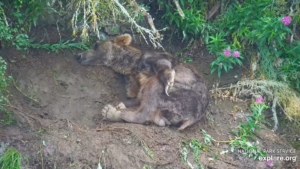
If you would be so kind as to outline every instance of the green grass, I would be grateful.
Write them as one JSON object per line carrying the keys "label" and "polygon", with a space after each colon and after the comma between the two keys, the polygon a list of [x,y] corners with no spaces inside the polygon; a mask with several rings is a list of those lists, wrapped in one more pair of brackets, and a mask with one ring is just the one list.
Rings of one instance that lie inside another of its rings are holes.
{"label": "green grass", "polygon": [[1,169],[20,169],[20,166],[21,160],[19,152],[11,148],[8,148],[8,149],[4,155],[0,158],[0,165]]}
{"label": "green grass", "polygon": [[13,114],[11,112],[4,110],[6,111],[0,111],[0,117],[2,117],[0,120],[0,124],[14,124],[15,122],[13,119]]}

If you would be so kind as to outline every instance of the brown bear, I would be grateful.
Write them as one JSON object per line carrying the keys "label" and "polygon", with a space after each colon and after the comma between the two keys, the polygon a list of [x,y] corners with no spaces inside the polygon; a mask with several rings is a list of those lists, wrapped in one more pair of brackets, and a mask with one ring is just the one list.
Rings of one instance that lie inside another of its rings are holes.
{"label": "brown bear", "polygon": [[[131,46],[131,36],[127,33],[110,40],[102,41],[98,41],[91,50],[78,54],[77,58],[80,64],[85,65],[102,64],[111,68],[115,71],[126,76],[129,83],[127,86],[127,95],[132,98],[137,98],[137,105],[133,107],[127,108],[123,107],[119,111],[116,107],[109,105],[105,106],[103,110],[103,114],[113,121],[122,120],[134,123],[143,123],[152,122],[160,126],[168,124],[181,124],[179,129],[182,130],[200,120],[205,113],[209,102],[209,96],[207,88],[202,78],[192,67],[187,64],[180,63],[177,59],[170,54],[166,53],[152,52],[144,52]],[[173,85],[168,92],[169,96],[164,94],[173,83]]]}
{"label": "brown bear", "polygon": [[[139,82],[140,87],[141,85],[140,91],[137,98],[137,106],[132,106],[126,110],[128,103],[127,101],[126,106],[122,103],[117,107],[123,110],[118,110],[111,105],[107,105],[102,111],[102,115],[112,121],[119,121],[124,120],[128,122],[138,123],[143,124],[152,122],[160,126],[164,126],[167,124],[172,124],[168,121],[172,120],[174,125],[174,120],[165,118],[162,115],[162,111],[167,110],[169,105],[166,101],[168,100],[164,92],[165,84],[175,81],[174,80],[175,71],[170,67],[171,63],[167,60],[159,60],[158,62],[160,66],[160,70],[157,71],[156,75],[150,76],[140,73],[138,76]],[[135,100],[128,101],[130,102],[134,101],[136,104]],[[165,116],[168,117],[174,117],[172,116]],[[150,104],[151,106],[147,105]]]}

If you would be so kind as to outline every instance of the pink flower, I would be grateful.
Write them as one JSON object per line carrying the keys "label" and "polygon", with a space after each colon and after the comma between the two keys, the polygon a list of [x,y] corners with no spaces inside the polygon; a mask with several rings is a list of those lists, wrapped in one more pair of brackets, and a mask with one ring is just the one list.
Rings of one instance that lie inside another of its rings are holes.
{"label": "pink flower", "polygon": [[222,63],[220,63],[217,65],[222,66]]}
{"label": "pink flower", "polygon": [[287,16],[281,19],[282,23],[284,23],[284,26],[286,26],[290,24],[291,20],[292,20],[290,16]]}
{"label": "pink flower", "polygon": [[256,101],[258,104],[264,103],[263,102],[263,98],[262,97],[258,97]]}
{"label": "pink flower", "polygon": [[231,54],[230,47],[228,47],[228,48],[224,50],[224,55],[226,56],[230,56]]}
{"label": "pink flower", "polygon": [[253,128],[253,131],[257,130],[255,129],[257,128]]}
{"label": "pink flower", "polygon": [[273,161],[271,160],[269,161],[265,161],[265,164],[268,166],[272,167],[273,165]]}
{"label": "pink flower", "polygon": [[233,57],[234,57],[238,58],[240,54],[240,52],[238,51],[234,51],[233,53]]}

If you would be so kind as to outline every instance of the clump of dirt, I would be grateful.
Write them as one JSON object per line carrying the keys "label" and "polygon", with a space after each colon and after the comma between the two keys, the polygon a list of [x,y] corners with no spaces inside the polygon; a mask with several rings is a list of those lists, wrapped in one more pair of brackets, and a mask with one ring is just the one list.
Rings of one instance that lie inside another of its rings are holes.
{"label": "clump of dirt", "polygon": [[[245,117],[251,112],[244,103],[233,103],[227,100],[212,100],[208,118],[203,120],[182,132],[178,132],[176,127],[160,127],[153,125],[141,125],[126,123],[114,123],[103,120],[100,112],[105,104],[125,100],[124,78],[103,66],[93,66],[85,67],[78,64],[72,52],[68,51],[59,54],[49,53],[45,51],[31,51],[27,53],[16,51],[13,47],[0,51],[0,55],[10,59],[8,73],[14,77],[16,85],[20,91],[13,86],[11,88],[12,95],[11,104],[18,121],[17,125],[1,126],[2,130],[0,136],[2,143],[9,143],[24,155],[23,167],[35,169],[70,168],[88,169],[89,168],[97,168],[99,162],[104,169],[115,168],[142,168],[146,165],[156,168],[170,168],[174,169],[190,168],[188,164],[182,160],[182,142],[188,142],[191,138],[203,142],[204,137],[201,130],[203,129],[216,140],[222,141],[230,139],[229,131],[237,127],[239,122],[245,121]],[[255,161],[237,152],[231,152],[228,144],[220,142],[213,145],[207,150],[200,151],[199,162],[207,168],[267,168],[263,161]],[[201,72],[210,89],[218,79],[216,74],[210,75],[209,63],[215,58],[206,51],[201,49],[194,49],[183,55],[193,55],[195,67]],[[255,138],[263,147],[271,149],[289,149],[293,148],[281,137],[268,129],[259,134],[261,139]],[[220,81],[220,86],[236,82],[242,75],[242,69],[236,70],[223,75]],[[285,163],[281,161],[274,161],[276,168],[285,168],[289,165],[296,167],[296,162]],[[193,152],[189,150],[187,157],[192,166],[196,167]],[[228,150],[228,154],[220,155],[215,160],[208,160],[221,152]],[[241,111],[233,112],[233,106],[238,106]],[[26,55],[25,60],[20,56]]]}

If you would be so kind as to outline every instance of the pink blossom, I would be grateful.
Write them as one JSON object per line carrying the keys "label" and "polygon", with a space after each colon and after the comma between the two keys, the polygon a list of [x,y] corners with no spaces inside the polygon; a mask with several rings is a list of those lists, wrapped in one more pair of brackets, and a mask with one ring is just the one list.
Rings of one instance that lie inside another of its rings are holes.
{"label": "pink blossom", "polygon": [[262,97],[258,97],[256,101],[258,104],[264,103],[262,102],[264,101]]}
{"label": "pink blossom", "polygon": [[269,161],[265,161],[264,163],[268,166],[272,167],[273,165],[273,161],[271,160]]}
{"label": "pink blossom", "polygon": [[234,51],[233,53],[233,57],[234,57],[238,58],[240,54],[240,52],[238,51]]}
{"label": "pink blossom", "polygon": [[282,23],[284,23],[284,26],[286,26],[290,24],[291,20],[292,20],[290,16],[285,16],[285,17],[281,19]]}
{"label": "pink blossom", "polygon": [[224,55],[226,56],[230,56],[231,54],[230,47],[228,47],[228,48],[224,50]]}
{"label": "pink blossom", "polygon": [[253,131],[257,130],[255,129],[257,128],[253,128]]}
{"label": "pink blossom", "polygon": [[222,63],[220,63],[217,65],[222,66]]}

